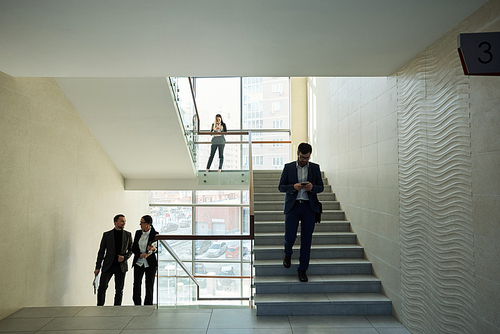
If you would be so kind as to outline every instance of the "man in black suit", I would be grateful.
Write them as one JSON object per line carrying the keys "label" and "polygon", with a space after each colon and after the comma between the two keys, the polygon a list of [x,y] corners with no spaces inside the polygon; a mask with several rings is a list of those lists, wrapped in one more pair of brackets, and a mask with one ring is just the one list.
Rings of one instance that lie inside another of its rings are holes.
{"label": "man in black suit", "polygon": [[136,231],[132,248],[134,255],[133,261],[134,275],[133,300],[135,305],[141,305],[141,297],[142,279],[145,274],[145,288],[146,292],[144,301],[144,305],[153,305],[153,290],[156,271],[158,264],[155,253],[157,248],[154,246],[155,240],[155,236],[159,233],[152,227],[153,221],[151,215],[146,215],[141,218],[140,223],[141,229]]}
{"label": "man in black suit", "polygon": [[112,276],[115,275],[115,292],[114,305],[119,306],[122,302],[125,274],[128,269],[127,261],[132,254],[132,240],[131,233],[124,230],[126,220],[124,215],[119,214],[114,217],[114,229],[103,233],[97,258],[94,274],[98,275],[102,266],[102,271],[97,296],[97,306],[103,306],[105,302],[105,297],[109,282]]}
{"label": "man in black suit", "polygon": [[285,192],[285,203],[284,207],[285,219],[284,253],[283,266],[288,269],[291,265],[292,248],[296,239],[299,220],[301,221],[301,242],[298,272],[298,277],[300,282],[307,282],[308,278],[306,274],[309,265],[312,236],[315,225],[315,218],[316,214],[319,210],[317,194],[324,190],[321,173],[319,165],[309,161],[312,151],[311,145],[307,143],[301,143],[298,147],[298,160],[285,164],[280,180],[278,188],[280,192]]}

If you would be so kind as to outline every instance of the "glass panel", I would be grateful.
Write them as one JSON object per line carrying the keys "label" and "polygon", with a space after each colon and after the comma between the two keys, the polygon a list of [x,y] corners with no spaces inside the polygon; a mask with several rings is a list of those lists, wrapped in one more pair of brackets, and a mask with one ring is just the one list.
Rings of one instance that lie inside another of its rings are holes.
{"label": "glass panel", "polygon": [[200,235],[215,235],[236,234],[240,234],[240,207],[196,207],[195,216],[195,234]]}
{"label": "glass panel", "polygon": [[[242,257],[243,261],[248,262],[250,261],[251,253],[251,241],[249,240],[243,240],[242,242],[243,250]],[[250,276],[250,271],[246,272],[244,271],[243,275],[248,276]],[[246,266],[245,263],[244,266]]]}
{"label": "glass panel", "polygon": [[[215,121],[215,115],[220,113],[228,131],[239,131],[241,127],[240,112],[241,107],[240,100],[240,78],[236,78],[196,78],[196,99],[200,121],[200,130],[206,131],[210,131],[212,123]],[[223,170],[239,170],[241,162],[240,155],[241,152],[239,144],[226,144],[224,148],[224,159]],[[205,171],[207,162],[209,158],[211,149],[211,144],[199,144],[197,150],[197,168]],[[226,142],[235,141],[240,141],[240,136],[235,135],[231,136],[225,135]],[[212,136],[199,136],[199,142],[211,142]],[[218,169],[218,152],[212,164],[212,169]]]}
{"label": "glass panel", "polygon": [[177,204],[184,203],[188,204],[192,203],[192,191],[151,191],[150,200],[152,204]]}
{"label": "glass panel", "polygon": [[[192,242],[188,240],[167,240],[168,243],[179,257],[183,261],[190,261],[192,257]],[[174,261],[173,257],[170,254],[166,248],[160,242],[158,248],[158,256],[159,262],[164,261]],[[164,234],[166,233],[161,233]]]}
{"label": "glass panel", "polygon": [[184,77],[174,77],[170,79],[175,99],[177,103],[179,113],[182,121],[187,142],[189,148],[194,162],[196,163],[196,155],[194,142],[196,136],[195,132],[196,128],[196,114],[194,110],[194,104],[190,86],[188,78]]}
{"label": "glass panel", "polygon": [[244,207],[243,210],[243,234],[248,235],[250,232],[250,210],[248,207]]}
{"label": "glass panel", "polygon": [[[230,141],[240,141],[240,136],[225,136],[226,140],[223,151],[223,159],[222,171],[231,170],[241,170],[241,145],[228,143]],[[201,171],[205,171],[210,157],[212,147],[210,143],[212,137],[206,136],[200,136],[200,144],[197,145],[197,169]],[[219,166],[219,152],[218,149],[215,153],[211,164],[209,170],[216,172]]]}
{"label": "glass panel", "polygon": [[230,240],[226,241],[216,241],[196,240],[195,243],[195,256],[196,260],[209,259],[216,259],[225,260],[227,256],[228,249],[239,241],[234,241]]}
{"label": "glass panel", "polygon": [[242,77],[243,85],[243,111],[242,109],[243,118],[242,129],[289,129],[289,77]]}
{"label": "glass panel", "polygon": [[242,204],[249,204],[249,191],[245,190],[243,192],[242,190],[243,196],[243,200]]}
{"label": "glass panel", "polygon": [[[274,169],[281,170],[286,162],[290,162],[289,158],[290,144],[286,143],[276,143],[274,144],[253,144],[252,146],[253,166],[254,170],[270,170]],[[252,140],[255,141],[265,140],[280,141],[288,141],[289,137],[288,133],[252,133]],[[248,168],[248,144],[242,144],[243,168]]]}
{"label": "glass panel", "polygon": [[153,219],[153,227],[161,234],[191,234],[192,207],[176,206],[150,206],[150,213]]}
{"label": "glass panel", "polygon": [[200,121],[200,130],[210,131],[211,125],[214,122],[216,114],[220,114],[228,130],[240,130],[240,77],[232,78],[195,78],[196,99]]}
{"label": "glass panel", "polygon": [[212,204],[216,205],[223,204],[241,204],[241,191],[213,191],[196,191],[195,199],[195,203]]}

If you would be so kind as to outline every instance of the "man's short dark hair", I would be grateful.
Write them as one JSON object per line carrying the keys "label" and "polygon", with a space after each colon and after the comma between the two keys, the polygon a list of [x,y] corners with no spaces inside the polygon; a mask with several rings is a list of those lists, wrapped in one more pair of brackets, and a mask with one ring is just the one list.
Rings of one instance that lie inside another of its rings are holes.
{"label": "man's short dark hair", "polygon": [[114,222],[119,222],[117,221],[121,218],[119,217],[126,217],[122,214],[119,214],[114,217]]}
{"label": "man's short dark hair", "polygon": [[149,215],[146,215],[142,216],[142,220],[143,218],[144,220],[147,224],[152,225],[153,223],[152,217]]}
{"label": "man's short dark hair", "polygon": [[307,153],[312,153],[312,146],[310,144],[306,143],[300,143],[298,147],[298,152],[296,153],[309,154]]}

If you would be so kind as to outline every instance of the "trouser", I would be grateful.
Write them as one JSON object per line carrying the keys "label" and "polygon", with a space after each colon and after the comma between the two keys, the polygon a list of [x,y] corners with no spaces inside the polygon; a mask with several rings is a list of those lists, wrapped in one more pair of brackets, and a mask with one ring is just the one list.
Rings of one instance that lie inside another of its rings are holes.
{"label": "trouser", "polygon": [[115,287],[115,291],[114,306],[120,306],[122,302],[124,283],[125,277],[125,273],[121,271],[120,267],[116,267],[112,266],[105,272],[101,272],[100,281],[97,296],[97,306],[103,306],[105,302],[106,292],[110,279],[114,274]]}
{"label": "trouser", "polygon": [[296,202],[293,207],[285,216],[285,221],[284,252],[286,256],[291,256],[293,252],[293,246],[296,240],[299,221],[301,221],[301,242],[298,271],[304,271],[308,269],[310,257],[310,251],[312,240],[312,236],[315,226],[315,212],[310,208],[310,204],[307,201],[303,203]]}
{"label": "trouser", "polygon": [[215,155],[216,150],[218,149],[219,153],[219,165],[218,169],[222,169],[224,159],[223,154],[225,144],[212,144],[211,147],[211,151],[209,159],[207,165],[206,169],[210,169],[213,159]]}
{"label": "trouser", "polygon": [[146,292],[144,301],[144,305],[153,305],[153,293],[154,283],[156,271],[156,267],[151,266],[146,268],[143,266],[134,265],[134,273],[133,296],[133,301],[135,305],[141,305],[141,299],[142,279],[145,273],[145,290]]}

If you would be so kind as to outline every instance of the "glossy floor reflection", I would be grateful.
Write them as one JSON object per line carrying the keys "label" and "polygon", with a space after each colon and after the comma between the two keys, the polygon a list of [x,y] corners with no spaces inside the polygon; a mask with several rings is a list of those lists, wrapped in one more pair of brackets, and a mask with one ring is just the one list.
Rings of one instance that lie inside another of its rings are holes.
{"label": "glossy floor reflection", "polygon": [[59,307],[25,308],[0,321],[0,333],[47,333],[89,334],[102,333],[117,334],[121,333],[126,334],[144,333],[149,334],[165,333],[170,334],[232,334],[236,333],[247,334],[305,334],[309,333],[326,334],[410,334],[397,320],[390,316],[256,316],[255,310],[249,309],[156,309],[152,307],[127,306],[117,307],[110,306],[100,307],[92,306],[90,307]]}

